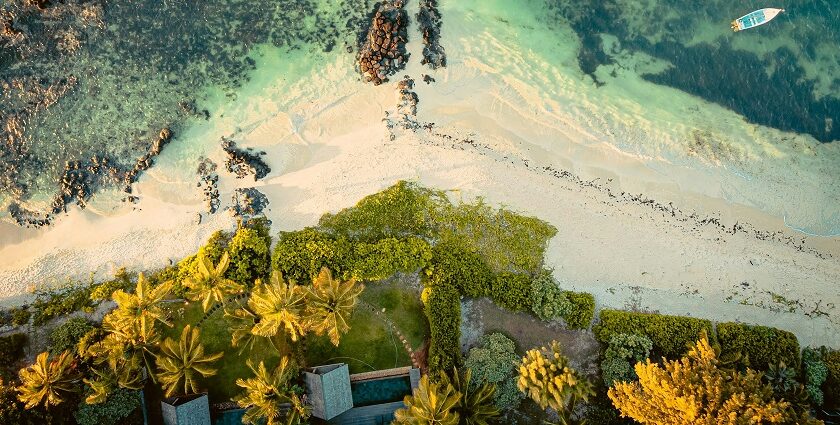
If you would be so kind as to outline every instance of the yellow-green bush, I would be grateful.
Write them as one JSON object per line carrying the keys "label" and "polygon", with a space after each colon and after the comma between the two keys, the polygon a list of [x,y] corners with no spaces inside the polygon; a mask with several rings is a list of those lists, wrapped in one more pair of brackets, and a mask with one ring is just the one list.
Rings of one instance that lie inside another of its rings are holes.
{"label": "yellow-green bush", "polygon": [[530,310],[531,306],[531,288],[532,278],[526,274],[503,272],[496,275],[491,282],[489,295],[497,305],[512,311],[517,311]]}
{"label": "yellow-green bush", "polygon": [[569,329],[584,329],[588,328],[594,318],[595,304],[594,296],[589,293],[568,291],[564,291],[564,295],[569,302],[569,308],[563,313],[562,317]]}
{"label": "yellow-green bush", "polygon": [[783,361],[787,367],[796,368],[799,364],[799,344],[796,336],[787,331],[763,326],[752,326],[739,323],[728,322],[717,324],[717,335],[722,354],[737,353],[741,355],[740,363],[753,369],[764,371],[771,365],[777,365]]}
{"label": "yellow-green bush", "polygon": [[271,238],[267,228],[260,226],[256,227],[240,227],[231,239],[227,247],[230,258],[230,264],[225,274],[226,277],[236,282],[249,286],[253,285],[256,279],[264,279],[269,276],[271,268]]}
{"label": "yellow-green bush", "polygon": [[334,276],[344,279],[349,278],[352,271],[353,257],[353,246],[349,240],[342,236],[332,237],[314,228],[305,228],[305,229],[293,232],[281,232],[272,257],[272,265],[274,269],[279,271],[288,279],[294,280],[300,284],[307,284],[318,274],[322,267],[327,267],[332,271]]}
{"label": "yellow-green bush", "polygon": [[612,336],[618,334],[634,334],[647,336],[653,343],[654,354],[664,356],[670,359],[678,359],[699,339],[703,331],[711,338],[714,334],[711,321],[695,318],[621,311],[604,309],[600,313],[600,323],[593,330],[597,339],[606,345]]}
{"label": "yellow-green bush", "polygon": [[416,271],[427,266],[432,257],[432,247],[424,240],[417,237],[408,237],[403,239],[385,238],[374,243],[358,242],[354,244],[354,260],[351,273],[353,278],[360,281],[370,281],[381,280],[391,276],[398,272],[410,273]]}
{"label": "yellow-green bush", "polygon": [[828,370],[827,378],[823,384],[822,388],[825,398],[825,405],[829,407],[840,408],[840,351],[830,351],[825,354],[823,360]]}
{"label": "yellow-green bush", "polygon": [[428,365],[431,371],[448,371],[460,364],[460,298],[457,289],[447,284],[428,286],[424,289],[423,296],[425,307],[425,312],[429,321],[430,329],[430,343],[428,355]]}
{"label": "yellow-green bush", "polygon": [[493,273],[478,254],[469,250],[462,245],[451,241],[438,244],[433,249],[433,255],[431,264],[426,270],[427,280],[425,284],[435,286],[450,285],[461,294],[473,298],[486,296],[489,294],[490,286],[494,278]]}

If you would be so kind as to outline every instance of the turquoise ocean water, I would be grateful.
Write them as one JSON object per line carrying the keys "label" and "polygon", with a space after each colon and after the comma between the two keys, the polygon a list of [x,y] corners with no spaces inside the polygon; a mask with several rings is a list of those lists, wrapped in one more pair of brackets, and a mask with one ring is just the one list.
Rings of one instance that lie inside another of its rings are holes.
{"label": "turquoise ocean water", "polygon": [[[25,7],[21,0],[13,0],[0,6],[5,21],[13,29],[0,38],[0,79],[5,82],[0,100],[0,118],[17,117],[22,129],[12,141],[7,127],[0,148],[0,218],[8,218],[7,207],[14,202],[36,209],[49,203],[67,161],[87,161],[94,156],[105,156],[129,168],[163,127],[171,127],[177,136],[213,114],[211,104],[235,100],[261,61],[253,53],[268,45],[272,54],[299,57],[299,51],[318,51],[328,55],[352,55],[362,23],[374,2],[359,0],[203,0],[70,0],[55,3],[43,11]],[[598,86],[612,84],[601,73],[620,63],[616,51],[644,54],[666,64],[655,69],[635,70],[645,81],[685,92],[740,114],[746,122],[812,137],[822,143],[840,142],[840,7],[829,0],[764,2],[760,1],[596,0],[512,0],[474,3],[499,19],[487,23],[488,31],[507,22],[506,16],[525,13],[558,35],[557,43],[568,41],[562,35],[574,32],[579,40],[575,66]],[[782,7],[788,10],[768,25],[735,34],[728,28],[731,20],[759,7]],[[191,150],[174,148],[177,152],[191,156]],[[444,25],[458,25],[444,18]],[[215,93],[212,103],[206,94]]]}

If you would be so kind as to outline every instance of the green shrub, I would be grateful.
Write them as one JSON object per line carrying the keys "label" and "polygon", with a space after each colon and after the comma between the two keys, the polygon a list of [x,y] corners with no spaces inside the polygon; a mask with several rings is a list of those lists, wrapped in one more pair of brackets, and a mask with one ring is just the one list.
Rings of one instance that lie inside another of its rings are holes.
{"label": "green shrub", "polygon": [[127,423],[132,423],[126,420],[140,409],[140,398],[139,391],[119,388],[109,394],[105,402],[98,404],[90,405],[83,402],[79,404],[78,408],[74,414],[75,419],[79,425],[113,425]]}
{"label": "green shrub", "polygon": [[63,288],[44,290],[35,292],[36,297],[31,307],[33,311],[33,326],[40,326],[46,323],[53,318],[61,316],[77,311],[82,311],[91,312],[96,304],[89,298],[92,291],[92,284],[85,285],[80,282],[72,282],[71,284]]}
{"label": "green shrub", "polygon": [[713,338],[712,323],[708,320],[686,317],[620,311],[604,309],[600,313],[600,324],[595,326],[593,330],[597,339],[601,342],[607,344],[612,336],[620,333],[629,334],[645,335],[652,341],[654,354],[672,359],[678,359],[699,339],[704,330],[709,337]]}
{"label": "green shrub", "polygon": [[441,372],[450,370],[460,364],[460,302],[458,290],[449,284],[435,286],[427,286],[423,292],[424,309],[429,322],[430,330],[430,342],[428,358],[428,366],[432,372]]}
{"label": "green shrub", "polygon": [[823,360],[823,355],[824,349],[820,350],[805,348],[802,353],[802,363],[805,388],[811,402],[815,406],[821,406],[824,402],[824,395],[821,388],[822,384],[826,381],[828,374],[828,368]]}
{"label": "green shrub", "polygon": [[533,313],[543,321],[548,321],[566,316],[572,306],[565,292],[561,290],[549,271],[544,269],[533,280],[531,284],[531,308]]}
{"label": "green shrub", "polygon": [[823,360],[827,369],[827,377],[822,387],[825,398],[824,403],[827,407],[840,408],[840,351],[829,351],[824,356]]}
{"label": "green shrub", "polygon": [[49,338],[50,353],[56,354],[66,350],[70,350],[74,352],[77,344],[81,338],[91,330],[94,329],[94,325],[86,319],[81,317],[73,317],[51,331]]}
{"label": "green shrub", "polygon": [[568,291],[563,293],[570,303],[570,307],[564,315],[562,316],[568,329],[587,329],[594,318],[595,304],[594,295],[587,293]]}
{"label": "green shrub", "polygon": [[752,326],[738,323],[729,322],[717,324],[717,334],[722,356],[731,353],[741,353],[740,364],[757,370],[764,371],[771,365],[778,365],[782,361],[789,367],[797,368],[799,364],[799,345],[796,337],[790,332],[763,326]]}
{"label": "green shrub", "polygon": [[601,364],[601,374],[605,384],[609,387],[616,382],[628,382],[637,379],[637,377],[633,366],[638,362],[645,361],[650,355],[653,345],[652,341],[646,336],[634,334],[622,334],[612,335],[604,354],[604,358]]}
{"label": "green shrub", "polygon": [[355,260],[352,266],[352,277],[360,281],[372,281],[381,280],[391,276],[398,272],[414,272],[427,266],[432,257],[432,248],[425,240],[415,237],[409,237],[404,239],[388,238],[373,243],[359,242],[354,244],[354,256]]}
{"label": "green shrub", "polygon": [[230,264],[225,274],[227,278],[242,284],[249,286],[253,285],[256,279],[266,279],[270,273],[271,267],[271,239],[266,229],[247,227],[241,227],[235,233],[227,247],[230,257]]}
{"label": "green shrub", "polygon": [[512,311],[518,311],[529,310],[531,307],[531,285],[532,279],[529,275],[506,272],[501,272],[492,280],[489,294],[495,303],[500,306]]}
{"label": "green shrub", "polygon": [[455,206],[448,203],[441,203],[435,213],[435,221],[441,241],[457,241],[471,251],[477,252],[489,267],[495,272],[527,273],[533,275],[540,272],[543,262],[543,256],[549,239],[556,234],[556,229],[549,224],[536,218],[523,216],[503,209],[495,210],[479,199],[476,203],[462,203]]}
{"label": "green shrub", "polygon": [[308,284],[320,271],[322,267],[327,267],[332,271],[334,276],[343,279],[349,278],[352,272],[350,267],[353,263],[353,245],[344,237],[333,238],[328,235],[313,228],[305,228],[305,229],[293,232],[281,232],[272,257],[272,265],[274,269],[280,271],[286,279],[291,279],[301,284]]}
{"label": "green shrub", "polygon": [[461,245],[453,242],[447,242],[436,245],[433,249],[432,265],[425,270],[428,277],[427,284],[433,286],[451,285],[461,294],[470,297],[475,298],[489,295],[490,286],[493,281],[493,273],[476,253],[468,250]]}
{"label": "green shrub", "polygon": [[496,385],[496,391],[494,395],[494,404],[501,410],[515,409],[524,398],[524,393],[520,392],[516,386],[517,364],[520,358],[515,352],[515,343],[500,332],[483,336],[478,346],[471,349],[464,363],[464,367],[472,371],[472,386],[476,387],[484,381]]}
{"label": "green shrub", "polygon": [[125,268],[120,268],[115,274],[114,279],[97,284],[92,285],[89,297],[92,302],[97,303],[106,300],[110,300],[114,291],[119,290],[133,290],[135,285]]}
{"label": "green shrub", "polygon": [[27,307],[17,307],[10,310],[11,317],[11,323],[16,326],[20,326],[28,324],[31,316],[31,314]]}
{"label": "green shrub", "polygon": [[430,190],[409,182],[400,181],[384,191],[365,197],[353,207],[345,209],[335,214],[326,214],[319,220],[319,227],[330,234],[347,238],[352,240],[373,243],[381,239],[390,238],[401,239],[410,236],[415,236],[429,239],[432,234],[431,212],[437,203],[445,199],[441,193]]}
{"label": "green shrub", "polygon": [[16,333],[6,336],[0,337],[0,368],[6,368],[13,367],[24,354],[24,347],[26,346],[28,339],[25,333]]}
{"label": "green shrub", "polygon": [[178,276],[176,280],[176,285],[180,288],[173,288],[173,293],[183,295],[184,289],[180,287],[180,283],[198,273],[198,257],[202,255],[206,256],[214,265],[218,263],[230,242],[232,235],[228,232],[220,230],[211,235],[206,244],[199,249],[198,253],[185,258],[178,263]]}

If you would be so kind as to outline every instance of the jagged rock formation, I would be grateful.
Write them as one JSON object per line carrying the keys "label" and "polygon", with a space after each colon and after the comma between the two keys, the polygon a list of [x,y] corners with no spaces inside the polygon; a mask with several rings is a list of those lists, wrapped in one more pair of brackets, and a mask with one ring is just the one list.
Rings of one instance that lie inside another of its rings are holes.
{"label": "jagged rock formation", "polygon": [[254,188],[241,188],[235,190],[232,199],[233,204],[228,211],[235,217],[240,217],[245,221],[261,214],[263,210],[269,203],[268,197]]}
{"label": "jagged rock formation", "polygon": [[222,137],[222,147],[227,154],[227,158],[225,162],[226,169],[237,176],[237,178],[243,178],[249,175],[253,175],[255,181],[264,177],[271,171],[270,167],[262,160],[261,156],[265,155],[265,152],[254,152],[252,148],[240,149],[234,141]]}
{"label": "jagged rock formation", "polygon": [[215,213],[218,209],[220,205],[220,197],[218,189],[218,181],[219,177],[216,172],[217,164],[207,158],[201,158],[198,167],[197,172],[200,179],[196,186],[201,188],[203,193],[206,211],[211,214]]}
{"label": "jagged rock formation", "polygon": [[440,44],[442,19],[438,7],[438,0],[420,0],[420,9],[417,15],[418,22],[423,39],[424,44],[422,64],[426,64],[433,69],[446,66],[446,55],[443,46]]}
{"label": "jagged rock formation", "polygon": [[388,81],[388,77],[405,68],[409,55],[406,51],[405,44],[408,39],[407,31],[408,19],[403,0],[389,0],[378,4],[365,38],[357,56],[358,68],[365,82],[371,82],[378,85]]}

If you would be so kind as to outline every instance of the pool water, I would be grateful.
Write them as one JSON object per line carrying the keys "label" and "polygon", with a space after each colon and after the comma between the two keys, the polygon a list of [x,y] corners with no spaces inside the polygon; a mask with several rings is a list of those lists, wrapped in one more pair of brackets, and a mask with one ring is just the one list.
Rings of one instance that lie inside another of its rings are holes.
{"label": "pool water", "polygon": [[351,383],[351,388],[354,407],[361,407],[385,403],[400,401],[407,395],[412,395],[410,380],[408,375],[364,381],[362,382]]}

